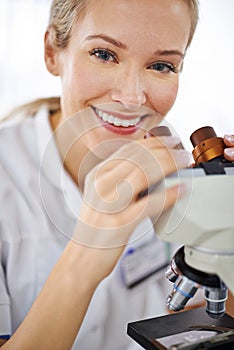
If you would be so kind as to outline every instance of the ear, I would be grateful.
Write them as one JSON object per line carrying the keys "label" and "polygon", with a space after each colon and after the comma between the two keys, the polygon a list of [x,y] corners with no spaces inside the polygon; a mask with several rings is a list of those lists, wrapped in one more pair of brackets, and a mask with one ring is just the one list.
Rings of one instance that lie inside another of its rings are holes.
{"label": "ear", "polygon": [[44,57],[46,66],[48,70],[52,75],[57,76],[59,75],[59,52],[58,48],[55,47],[53,38],[54,36],[54,32],[52,28],[49,28],[46,32],[44,38]]}

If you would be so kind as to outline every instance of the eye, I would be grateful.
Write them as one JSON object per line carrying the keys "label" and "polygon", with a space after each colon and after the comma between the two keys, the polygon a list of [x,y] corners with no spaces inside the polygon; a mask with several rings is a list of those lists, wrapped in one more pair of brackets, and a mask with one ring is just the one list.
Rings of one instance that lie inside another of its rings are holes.
{"label": "eye", "polygon": [[118,63],[117,57],[115,53],[111,51],[106,49],[96,48],[96,49],[89,51],[90,56],[94,56],[101,61],[106,62],[114,62]]}
{"label": "eye", "polygon": [[172,64],[163,62],[159,62],[155,63],[147,67],[149,68],[146,69],[150,69],[163,73],[168,73],[172,72],[174,73],[178,73],[178,69]]}

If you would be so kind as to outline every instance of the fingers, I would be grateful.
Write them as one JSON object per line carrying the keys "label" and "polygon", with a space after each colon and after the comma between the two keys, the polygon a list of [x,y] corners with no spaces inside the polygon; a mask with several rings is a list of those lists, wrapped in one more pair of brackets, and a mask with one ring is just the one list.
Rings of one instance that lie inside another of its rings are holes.
{"label": "fingers", "polygon": [[234,135],[225,135],[224,138],[224,142],[227,147],[226,149],[225,147],[224,154],[225,158],[230,161],[234,161]]}
{"label": "fingers", "polygon": [[[187,166],[190,160],[188,153],[183,150],[176,150],[167,146],[163,140],[155,139],[129,143],[123,147],[105,161],[99,164],[90,172],[86,178],[85,188],[82,208],[79,217],[79,224],[73,239],[89,246],[102,247],[115,247],[125,245],[134,229],[141,221],[150,216],[152,221],[156,222],[161,213],[170,208],[183,193],[183,186],[179,187],[166,188],[163,179],[169,174],[178,170],[179,168]],[[156,183],[158,184],[152,193],[142,198],[139,198],[139,193]],[[179,142],[171,140],[169,142],[172,147]]]}
{"label": "fingers", "polygon": [[233,146],[234,148],[234,135],[225,135],[224,138],[224,143],[227,145],[225,146],[231,147]]}
{"label": "fingers", "polygon": [[[137,200],[140,193],[167,176],[181,168],[189,166],[190,160],[190,154],[183,150],[175,150],[168,147],[161,140],[154,138],[156,140],[146,140],[139,142],[133,142],[129,143],[116,152],[105,161],[101,163],[94,169],[86,182],[86,187],[87,191],[86,199],[102,212],[110,212],[115,213],[125,209],[130,203]],[[170,140],[170,146],[176,144],[178,140],[174,142]],[[94,190],[89,192],[90,187]]]}

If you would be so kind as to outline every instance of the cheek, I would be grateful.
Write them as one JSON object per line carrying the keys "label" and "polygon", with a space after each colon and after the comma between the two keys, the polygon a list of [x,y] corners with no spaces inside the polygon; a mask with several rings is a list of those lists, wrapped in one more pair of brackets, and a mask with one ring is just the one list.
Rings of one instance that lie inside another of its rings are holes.
{"label": "cheek", "polygon": [[150,99],[153,106],[154,111],[155,110],[163,116],[165,116],[169,111],[172,107],[176,99],[178,91],[178,79],[177,79],[173,81],[168,81],[160,82],[155,86],[153,87],[151,91],[151,95]]}
{"label": "cheek", "polygon": [[66,74],[64,76],[62,81],[63,95],[64,103],[67,101],[76,109],[73,113],[85,108],[89,106],[94,100],[99,98],[105,94],[108,89],[109,81],[108,77],[89,66],[87,67],[81,64],[80,66],[76,66]]}
{"label": "cheek", "polygon": [[81,64],[81,66],[75,65],[68,67],[63,71],[63,75],[61,76],[62,94],[62,105],[63,111],[65,115],[71,115],[89,106],[91,102],[91,100],[98,96],[101,92],[101,88],[106,84],[100,84],[100,79],[91,71]]}

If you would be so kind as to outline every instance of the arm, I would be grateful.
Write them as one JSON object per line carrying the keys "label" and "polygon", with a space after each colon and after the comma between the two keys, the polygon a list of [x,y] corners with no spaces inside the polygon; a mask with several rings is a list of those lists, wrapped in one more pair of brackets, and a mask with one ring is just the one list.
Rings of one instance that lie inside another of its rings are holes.
{"label": "arm", "polygon": [[98,276],[93,276],[93,271],[88,269],[88,263],[87,261],[90,257],[90,249],[87,249],[71,241],[68,245],[50,276],[41,292],[26,318],[16,332],[3,347],[3,349],[70,349],[84,317],[94,291],[98,284]]}
{"label": "arm", "polygon": [[[140,221],[148,216],[156,218],[160,212],[173,205],[178,196],[178,186],[165,190],[161,189],[139,200],[138,194],[149,185],[161,180],[165,176],[188,164],[189,159],[184,157],[185,151],[170,151],[157,140],[152,139],[133,143],[124,147],[92,170],[86,177],[84,191],[84,200],[74,234],[49,277],[42,290],[25,319],[10,339],[1,348],[8,350],[20,349],[49,350],[63,350],[70,349],[82,323],[94,292],[101,281],[110,274],[123,251],[133,230]],[[172,157],[179,153],[178,162]],[[116,187],[119,191],[116,197]]]}

